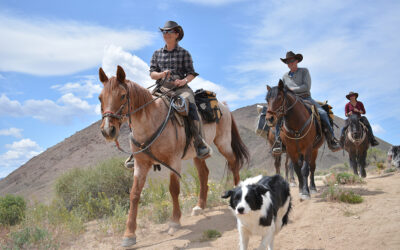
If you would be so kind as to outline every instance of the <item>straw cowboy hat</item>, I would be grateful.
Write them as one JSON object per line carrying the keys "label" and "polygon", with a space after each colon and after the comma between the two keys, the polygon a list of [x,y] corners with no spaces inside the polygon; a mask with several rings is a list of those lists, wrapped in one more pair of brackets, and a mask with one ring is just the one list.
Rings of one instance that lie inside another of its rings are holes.
{"label": "straw cowboy hat", "polygon": [[286,53],[286,58],[279,58],[281,59],[283,63],[287,64],[287,61],[293,58],[294,58],[299,62],[300,62],[304,59],[303,58],[302,54],[296,54],[291,51],[290,51]]}
{"label": "straw cowboy hat", "polygon": [[162,31],[168,30],[172,30],[172,29],[179,33],[179,35],[177,39],[179,41],[183,38],[184,34],[184,32],[181,26],[179,25],[174,21],[167,21],[164,26],[163,28],[158,28]]}
{"label": "straw cowboy hat", "polygon": [[352,96],[355,96],[357,100],[358,96],[358,93],[350,91],[348,95],[346,95],[346,98],[350,100],[351,95]]}

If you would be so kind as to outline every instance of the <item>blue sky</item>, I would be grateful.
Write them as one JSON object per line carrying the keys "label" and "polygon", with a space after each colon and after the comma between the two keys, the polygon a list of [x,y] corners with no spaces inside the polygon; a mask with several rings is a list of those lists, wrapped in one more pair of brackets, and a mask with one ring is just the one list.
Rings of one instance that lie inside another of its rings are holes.
{"label": "blue sky", "polygon": [[114,75],[118,64],[124,66],[129,79],[148,87],[152,82],[148,75],[148,66],[152,53],[164,45],[159,29],[168,20],[175,20],[184,27],[185,35],[180,44],[192,54],[196,71],[201,75],[190,84],[195,89],[201,87],[214,90],[220,100],[227,101],[232,110],[244,106],[264,101],[266,84],[275,85],[288,68],[279,60],[289,49],[303,54],[304,59],[299,66],[309,68],[312,79],[312,95],[314,99],[329,100],[338,116],[344,117],[345,95],[350,91],[357,91],[366,108],[368,117],[377,135],[392,144],[400,145],[400,106],[397,101],[400,95],[397,60],[400,54],[400,36],[398,30],[400,26],[400,1],[274,1],[240,0],[112,1],[10,1],[0,0],[0,178],[5,176],[34,156],[100,119],[97,97],[102,87],[97,75],[100,66],[110,75]]}

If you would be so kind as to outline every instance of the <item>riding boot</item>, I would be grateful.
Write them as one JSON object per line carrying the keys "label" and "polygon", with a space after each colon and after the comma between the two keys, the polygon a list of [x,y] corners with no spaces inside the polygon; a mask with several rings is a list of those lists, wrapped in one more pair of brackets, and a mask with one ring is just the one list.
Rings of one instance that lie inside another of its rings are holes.
{"label": "riding boot", "polygon": [[272,153],[276,155],[282,154],[283,150],[282,141],[280,136],[277,136],[275,140],[275,142],[273,146],[272,147]]}
{"label": "riding boot", "polygon": [[372,128],[368,120],[365,116],[362,116],[360,119],[361,122],[366,126],[368,131],[367,133],[369,141],[371,145],[371,146],[375,146],[379,145],[379,143],[374,136]]}
{"label": "riding boot", "polygon": [[202,134],[201,125],[199,121],[197,120],[193,120],[189,119],[190,124],[192,133],[194,137],[194,145],[196,150],[197,158],[202,159],[204,159],[210,156],[210,148],[208,145],[204,140]]}
{"label": "riding boot", "polygon": [[339,151],[341,148],[337,141],[337,140],[334,136],[329,130],[325,129],[324,132],[325,132],[325,136],[328,146],[329,149],[333,152]]}
{"label": "riding boot", "polygon": [[129,169],[135,168],[134,167],[134,158],[132,154],[126,159],[126,160],[124,164],[125,167]]}

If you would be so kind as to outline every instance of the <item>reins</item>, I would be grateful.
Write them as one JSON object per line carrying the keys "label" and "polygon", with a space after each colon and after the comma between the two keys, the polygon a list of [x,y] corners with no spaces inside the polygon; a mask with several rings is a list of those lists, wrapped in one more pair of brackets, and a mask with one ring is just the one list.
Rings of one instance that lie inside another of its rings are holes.
{"label": "reins", "polygon": [[[155,101],[160,98],[175,90],[177,87],[172,88],[146,103],[132,111],[131,112],[130,98],[129,93],[130,93],[128,85],[124,83],[119,83],[124,87],[127,92],[126,99],[127,97],[127,101],[121,105],[117,112],[113,113],[112,111],[106,111],[102,113],[102,120],[106,117],[117,118],[121,123],[124,117],[128,117],[129,119],[130,139],[134,145],[141,149],[137,151],[130,153],[121,148],[119,144],[118,140],[115,140],[116,147],[122,152],[134,156],[140,153],[146,153],[149,157],[163,165],[173,172],[181,178],[180,174],[166,163],[160,160],[155,156],[151,152],[149,148],[158,138],[164,130],[166,125],[171,117],[172,105],[173,99],[170,103],[168,112],[164,121],[147,141],[143,143],[140,143],[134,139],[131,126],[131,116],[141,110]],[[156,85],[159,89],[165,82],[167,78],[164,78],[160,84],[154,84],[147,88],[148,89]],[[128,105],[128,112],[123,115],[121,114],[127,103]]]}

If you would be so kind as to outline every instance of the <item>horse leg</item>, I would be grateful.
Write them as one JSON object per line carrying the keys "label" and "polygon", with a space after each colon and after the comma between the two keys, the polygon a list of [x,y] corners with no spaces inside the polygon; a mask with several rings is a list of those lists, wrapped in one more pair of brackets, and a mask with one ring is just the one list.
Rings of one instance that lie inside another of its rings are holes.
{"label": "horse leg", "polygon": [[199,199],[197,205],[193,208],[192,212],[192,216],[197,215],[204,209],[205,209],[207,201],[208,183],[208,179],[209,171],[205,161],[197,158],[194,158],[194,162],[197,170],[200,182],[200,190]]}
{"label": "horse leg", "polygon": [[295,187],[296,185],[296,183],[294,175],[294,167],[291,162],[289,164],[289,158],[287,154],[286,156],[285,164],[286,174],[286,179],[288,179],[288,173],[289,171],[290,180],[289,178],[290,185],[291,187]]}
{"label": "horse leg", "polygon": [[350,151],[349,154],[349,159],[351,168],[352,167],[354,175],[358,175],[357,164],[356,156],[355,152]]}
{"label": "horse leg", "polygon": [[175,174],[171,172],[170,175],[170,182],[169,189],[171,196],[173,204],[173,208],[171,220],[169,224],[169,229],[168,234],[172,234],[180,227],[181,209],[180,211],[179,200],[180,186],[179,177]]}
{"label": "horse leg", "polygon": [[235,187],[240,181],[240,174],[239,176],[240,167],[237,163],[237,162],[229,141],[229,145],[228,143],[222,143],[228,141],[223,139],[218,138],[218,140],[214,140],[214,142],[217,147],[219,151],[225,158],[227,160],[229,169],[232,171],[234,183]]}
{"label": "horse leg", "polygon": [[311,198],[310,195],[308,184],[308,178],[310,170],[309,166],[310,158],[311,158],[310,153],[307,153],[307,154],[303,162],[303,164],[301,168],[301,172],[303,183],[301,194],[301,200],[306,200]]}
{"label": "horse leg", "polygon": [[275,155],[274,158],[275,161],[274,162],[275,167],[276,171],[276,174],[280,174],[278,175],[282,174],[280,173],[281,159],[281,154],[277,155]]}
{"label": "horse leg", "polygon": [[360,174],[362,178],[366,178],[367,175],[366,172],[365,168],[366,164],[367,150],[366,150],[360,154],[358,158],[358,163],[360,167]]}
{"label": "horse leg", "polygon": [[126,223],[126,228],[121,246],[126,247],[132,246],[132,245],[136,244],[136,236],[135,232],[137,227],[137,220],[138,206],[141,193],[146,180],[147,174],[151,166],[152,165],[143,165],[139,166],[135,160],[134,176],[132,188],[130,194],[130,206],[129,210],[128,219]]}
{"label": "horse leg", "polygon": [[316,159],[318,154],[318,150],[314,150],[312,153],[310,165],[310,190],[311,194],[313,194],[317,193],[317,189],[315,184],[314,175],[316,167]]}
{"label": "horse leg", "polygon": [[297,164],[299,163],[296,163],[292,160],[290,164],[291,164],[295,171],[298,178],[299,186],[298,184],[299,189],[299,193],[300,195],[302,194],[303,180],[301,172],[301,167]]}

